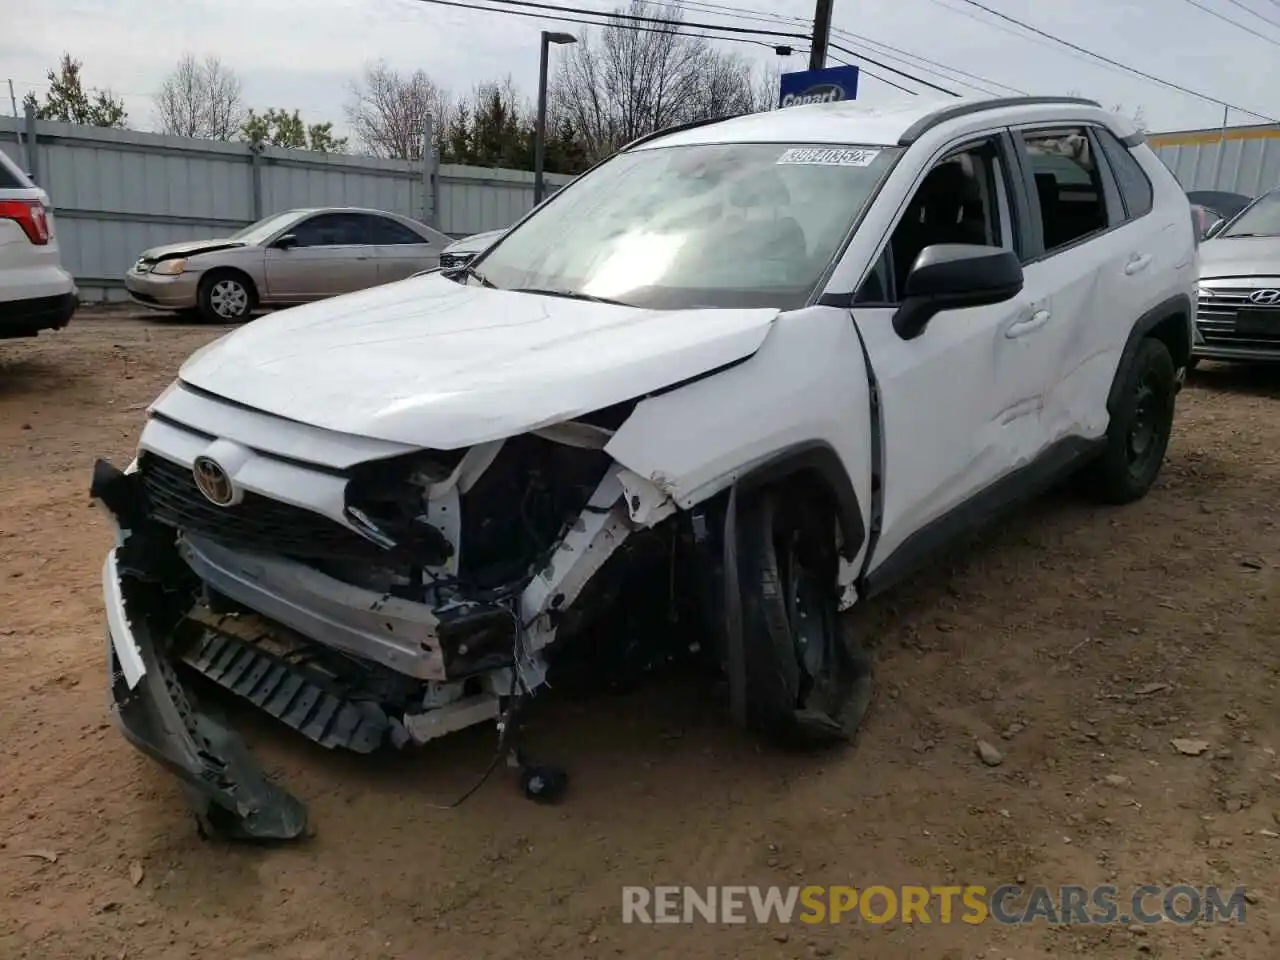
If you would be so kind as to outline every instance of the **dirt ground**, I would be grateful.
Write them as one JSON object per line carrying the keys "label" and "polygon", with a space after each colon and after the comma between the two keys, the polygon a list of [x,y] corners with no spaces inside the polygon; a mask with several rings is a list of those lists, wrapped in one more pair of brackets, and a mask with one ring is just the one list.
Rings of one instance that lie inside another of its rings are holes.
{"label": "dirt ground", "polygon": [[[849,627],[872,638],[878,673],[877,696],[857,746],[812,758],[773,755],[730,730],[697,682],[675,676],[615,699],[540,702],[530,735],[537,755],[563,763],[575,779],[562,806],[531,805],[501,773],[459,809],[437,810],[472,784],[493,751],[490,730],[387,759],[328,754],[264,717],[234,714],[264,764],[309,804],[316,835],[291,847],[247,848],[201,842],[173,779],[128,746],[109,721],[99,577],[110,526],[86,495],[94,456],[128,462],[148,403],[171,379],[183,357],[219,330],[85,310],[63,334],[0,344],[0,958],[170,958],[635,957],[1030,959],[1067,956],[1273,959],[1280,928],[1280,596],[1280,372],[1207,366],[1181,395],[1175,439],[1157,490],[1131,508],[1099,509],[1066,494],[1052,496],[852,618]],[[872,924],[858,918],[838,926],[622,925],[621,886],[632,884],[1012,884],[1245,885],[1251,896],[1244,924],[1065,926]],[[978,737],[998,747],[1004,761],[988,767],[974,755]],[[1172,738],[1207,740],[1202,756],[1179,755]]]}

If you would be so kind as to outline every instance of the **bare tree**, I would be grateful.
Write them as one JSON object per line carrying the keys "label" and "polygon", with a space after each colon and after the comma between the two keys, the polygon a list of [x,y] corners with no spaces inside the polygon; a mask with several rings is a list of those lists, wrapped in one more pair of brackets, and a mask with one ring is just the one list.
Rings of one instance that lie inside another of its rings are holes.
{"label": "bare tree", "polygon": [[[1146,120],[1144,107],[1140,105],[1130,112],[1123,103],[1117,103],[1110,106],[1110,111],[1122,116],[1127,116],[1139,131],[1144,133],[1148,131],[1148,125]],[[1077,89],[1070,89],[1066,95],[1074,97],[1080,97],[1085,96]]]}
{"label": "bare tree", "polygon": [[1125,115],[1127,114],[1138,130],[1145,134],[1148,130],[1148,125],[1146,120],[1144,107],[1140,104],[1130,114],[1125,108],[1123,104],[1117,104],[1112,107],[1112,111],[1118,114]]}
{"label": "bare tree", "polygon": [[230,140],[237,134],[246,117],[240,78],[216,56],[208,56],[202,62],[189,53],[184,55],[162,84],[154,99],[158,127],[163,133],[201,139]]}
{"label": "bare tree", "polygon": [[705,40],[682,32],[683,12],[678,2],[660,5],[643,0],[631,0],[625,14],[656,19],[644,32],[633,27],[636,21],[613,20],[595,36],[584,34],[577,45],[566,50],[550,94],[554,117],[565,119],[582,139],[592,160],[608,155],[628,140],[674,123],[732,113],[750,112],[769,104],[748,60],[720,51]]}
{"label": "bare tree", "polygon": [[454,113],[453,98],[421,69],[407,76],[400,74],[382,60],[366,66],[362,80],[350,86],[351,99],[344,110],[356,140],[367,152],[375,156],[397,159],[420,159],[422,155],[422,139],[426,118],[432,118],[438,142]]}

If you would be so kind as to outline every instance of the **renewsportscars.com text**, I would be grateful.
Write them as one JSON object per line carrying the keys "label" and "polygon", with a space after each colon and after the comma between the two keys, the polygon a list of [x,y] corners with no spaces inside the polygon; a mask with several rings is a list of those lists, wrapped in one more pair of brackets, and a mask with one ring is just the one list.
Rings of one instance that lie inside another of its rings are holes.
{"label": "renewsportscars.com text", "polygon": [[1017,885],[921,886],[886,887],[819,886],[765,887],[744,885],[711,887],[673,886],[623,887],[622,922],[654,924],[727,923],[777,923],[832,924],[846,922],[886,923],[894,919],[904,923],[1024,924],[1038,922],[1053,924],[1140,924],[1245,921],[1245,888],[1140,885],[1124,892],[1115,886],[1022,887]]}

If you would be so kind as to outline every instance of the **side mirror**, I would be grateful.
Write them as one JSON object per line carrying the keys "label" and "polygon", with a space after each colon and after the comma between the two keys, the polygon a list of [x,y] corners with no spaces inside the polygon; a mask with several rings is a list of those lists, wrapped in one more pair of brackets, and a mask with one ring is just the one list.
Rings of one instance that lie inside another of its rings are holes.
{"label": "side mirror", "polygon": [[937,244],[925,248],[916,259],[906,280],[903,300],[893,318],[894,330],[904,339],[913,339],[921,334],[931,319],[938,313],[946,310],[997,304],[1010,300],[1022,290],[1024,279],[1021,265],[1014,251],[992,246],[961,244]]}
{"label": "side mirror", "polygon": [[1219,233],[1226,224],[1226,219],[1222,218],[1214,222],[1205,232],[1204,239],[1210,239]]}
{"label": "side mirror", "polygon": [[298,240],[295,234],[287,233],[277,239],[274,246],[283,250],[287,250],[297,246]]}

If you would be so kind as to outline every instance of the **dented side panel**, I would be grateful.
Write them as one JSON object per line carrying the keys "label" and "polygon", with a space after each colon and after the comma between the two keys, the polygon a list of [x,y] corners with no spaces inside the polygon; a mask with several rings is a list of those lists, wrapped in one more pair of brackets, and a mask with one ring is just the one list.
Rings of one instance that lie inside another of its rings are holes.
{"label": "dented side panel", "polygon": [[724,490],[757,465],[790,448],[818,442],[831,446],[846,470],[859,503],[864,530],[871,526],[871,414],[870,393],[860,345],[848,310],[816,307],[779,316],[761,348],[749,360],[715,375],[641,402],[604,449],[618,462],[665,493],[679,508],[687,508]]}

